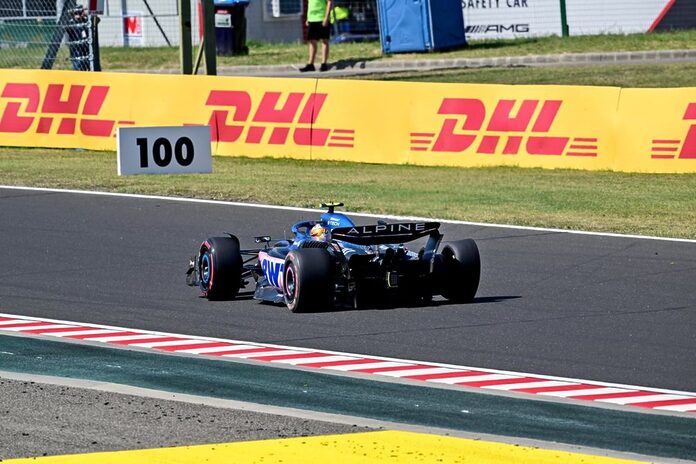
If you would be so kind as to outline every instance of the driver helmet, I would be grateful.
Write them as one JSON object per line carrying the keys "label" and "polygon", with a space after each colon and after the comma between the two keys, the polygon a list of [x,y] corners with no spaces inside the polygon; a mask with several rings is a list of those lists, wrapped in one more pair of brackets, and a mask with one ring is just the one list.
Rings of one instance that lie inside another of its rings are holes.
{"label": "driver helmet", "polygon": [[319,222],[312,227],[310,231],[310,235],[313,240],[320,241],[324,241],[326,238],[326,229]]}

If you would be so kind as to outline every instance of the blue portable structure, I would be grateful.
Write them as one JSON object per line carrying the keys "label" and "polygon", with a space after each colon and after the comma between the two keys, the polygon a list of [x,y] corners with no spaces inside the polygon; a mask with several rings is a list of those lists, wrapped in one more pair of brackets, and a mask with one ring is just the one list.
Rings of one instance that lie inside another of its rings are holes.
{"label": "blue portable structure", "polygon": [[461,0],[378,0],[378,5],[381,45],[384,53],[416,52],[437,50],[460,47],[466,45],[464,22]]}
{"label": "blue portable structure", "polygon": [[214,0],[214,6],[234,6],[239,5],[244,6],[248,6],[250,0]]}

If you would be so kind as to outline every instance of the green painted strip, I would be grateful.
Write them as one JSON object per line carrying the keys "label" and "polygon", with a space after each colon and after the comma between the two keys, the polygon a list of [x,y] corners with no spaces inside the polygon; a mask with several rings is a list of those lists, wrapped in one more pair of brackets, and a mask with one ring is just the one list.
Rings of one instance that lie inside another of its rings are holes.
{"label": "green painted strip", "polygon": [[647,455],[696,460],[696,420],[686,417],[636,413],[550,402],[519,399],[451,390],[373,381],[309,372],[178,356],[163,355],[22,337],[0,336],[0,370],[94,380],[181,393],[361,417],[431,427],[447,428],[471,432],[544,440]]}

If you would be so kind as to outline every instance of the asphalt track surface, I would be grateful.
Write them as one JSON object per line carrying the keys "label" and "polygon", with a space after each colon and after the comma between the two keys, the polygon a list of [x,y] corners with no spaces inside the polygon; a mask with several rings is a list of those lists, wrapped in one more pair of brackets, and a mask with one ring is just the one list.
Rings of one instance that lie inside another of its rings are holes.
{"label": "asphalt track surface", "polygon": [[[151,330],[348,352],[689,391],[696,390],[696,333],[696,293],[693,289],[696,272],[696,243],[451,224],[442,224],[446,239],[473,237],[479,245],[483,266],[480,288],[474,304],[456,305],[439,300],[426,307],[397,307],[293,315],[285,307],[259,303],[246,295],[233,302],[211,302],[198,297],[197,291],[183,284],[187,261],[203,238],[228,232],[238,234],[243,246],[254,247],[252,236],[266,234],[282,238],[294,222],[319,215],[302,211],[39,191],[0,189],[0,247],[4,264],[0,281],[0,312]],[[357,223],[374,223],[376,219],[355,217]]]}
{"label": "asphalt track surface", "polygon": [[[424,307],[402,307],[292,315],[284,307],[258,303],[247,296],[235,302],[208,302],[183,283],[187,260],[204,237],[230,231],[240,236],[244,246],[253,246],[252,236],[262,234],[282,237],[292,223],[319,213],[165,200],[0,188],[0,243],[5,265],[0,282],[0,312],[108,325],[473,366],[691,391],[696,383],[695,338],[690,329],[696,321],[696,298],[691,290],[696,272],[696,247],[694,243],[452,224],[442,225],[447,238],[475,237],[483,259],[482,284],[474,304],[453,306],[441,300]],[[358,431],[384,424],[292,417],[260,411],[233,411],[168,402],[168,395],[155,399],[1,379],[2,458],[251,439]],[[619,448],[651,454],[655,446]],[[689,451],[656,453],[676,457],[690,456]],[[682,424],[682,438],[693,433],[691,426]],[[640,424],[641,419],[622,418],[625,424]],[[595,424],[606,424],[608,416],[598,415]],[[357,218],[358,223],[375,223],[375,218]],[[590,446],[606,447],[596,439]]]}

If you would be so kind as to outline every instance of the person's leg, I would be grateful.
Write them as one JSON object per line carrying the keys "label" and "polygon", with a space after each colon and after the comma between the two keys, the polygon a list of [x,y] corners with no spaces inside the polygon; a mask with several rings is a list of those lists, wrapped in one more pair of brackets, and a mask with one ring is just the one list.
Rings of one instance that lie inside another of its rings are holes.
{"label": "person's leg", "polygon": [[322,39],[321,42],[322,49],[321,62],[323,64],[327,64],[329,55],[329,43],[328,39]]}
{"label": "person's leg", "polygon": [[321,62],[320,71],[327,71],[329,68],[328,62],[329,52],[330,26],[322,26],[321,35],[320,37],[322,49],[321,52]]}
{"label": "person's leg", "polygon": [[314,63],[316,55],[317,47],[317,41],[310,39],[308,41],[309,46],[308,47],[308,62],[304,67],[300,68],[300,72],[304,72],[315,71]]}
{"label": "person's leg", "polygon": [[313,64],[315,60],[317,49],[317,41],[315,40],[309,40],[309,51],[308,64]]}

